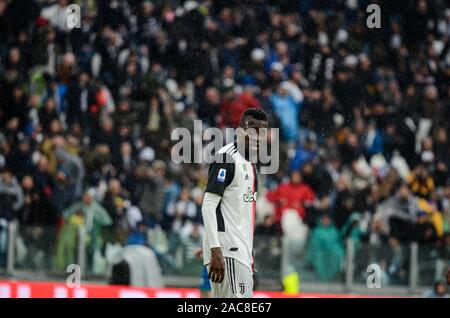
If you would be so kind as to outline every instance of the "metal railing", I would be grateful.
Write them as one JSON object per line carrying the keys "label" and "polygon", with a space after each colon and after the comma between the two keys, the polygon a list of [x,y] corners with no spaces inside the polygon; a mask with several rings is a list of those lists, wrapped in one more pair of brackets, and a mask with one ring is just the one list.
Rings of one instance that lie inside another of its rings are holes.
{"label": "metal railing", "polygon": [[[349,292],[354,291],[356,287],[366,285],[371,274],[368,270],[369,266],[373,265],[380,270],[381,287],[401,286],[406,289],[412,294],[424,286],[431,286],[435,278],[442,278],[450,260],[441,254],[432,246],[424,246],[413,243],[406,245],[400,245],[357,243],[351,240],[344,242],[345,250],[341,265],[334,273],[325,280],[320,278],[316,267],[307,258],[308,242],[282,237],[271,237],[267,236],[255,238],[255,264],[259,278],[281,280],[285,274],[296,271],[301,282],[316,283],[327,283],[342,286],[342,290]],[[18,270],[36,271],[62,274],[63,268],[55,269],[56,248],[57,242],[56,231],[48,232],[49,236],[42,235],[38,237],[31,228],[21,227],[15,222],[10,222],[7,227],[7,236],[3,235],[3,240],[7,239],[6,250],[6,258],[3,269],[7,274],[12,275]],[[200,246],[191,244],[179,239],[176,244],[166,251],[161,252],[154,248],[164,275],[199,276],[202,264],[201,258],[195,256],[195,251]],[[74,254],[73,259],[80,268],[83,279],[88,278],[94,274],[99,275],[92,270],[92,251],[88,248],[87,233],[83,227],[79,227],[76,233],[75,244],[71,244],[73,251],[67,251]],[[40,252],[45,262],[40,262],[35,259]],[[104,277],[108,277],[108,267],[105,267],[105,272],[100,274]],[[20,250],[20,246],[27,247],[26,253]]]}
{"label": "metal railing", "polygon": [[[4,264],[4,271],[9,275],[14,276],[17,271],[25,271],[45,273],[63,273],[67,264],[62,267],[58,268],[57,263],[57,246],[59,237],[57,235],[55,227],[45,226],[20,226],[16,221],[8,222],[6,230],[6,235],[0,236],[0,240],[6,240],[6,242],[0,242],[1,245],[6,245],[6,250]],[[73,251],[64,251],[75,256],[71,260],[85,270],[86,258],[86,234],[83,227],[77,228],[76,239]]]}
{"label": "metal railing", "polygon": [[14,239],[16,235],[17,227],[17,223],[13,221],[8,223],[4,222],[5,223],[0,224],[0,270],[10,275],[14,275],[14,268],[15,252]]}
{"label": "metal railing", "polygon": [[17,223],[18,222],[14,221],[8,224],[8,233],[7,237],[8,237],[7,243],[8,241],[7,248],[7,255],[6,270],[8,274],[13,274],[14,272],[15,249],[15,245],[14,245],[16,233],[17,233]]}
{"label": "metal railing", "polygon": [[5,222],[7,221],[1,220],[0,221],[0,271],[2,272],[6,272],[8,260],[8,247],[9,249],[8,243],[9,241],[8,236],[10,231],[9,230],[9,224]]}
{"label": "metal railing", "polygon": [[78,233],[77,240],[78,238],[77,245],[77,263],[80,268],[80,272],[81,276],[80,278],[84,278],[87,271],[86,264],[86,232],[85,227],[81,226],[78,228],[77,235]]}
{"label": "metal railing", "polygon": [[436,279],[442,279],[450,259],[446,258],[439,254],[436,247],[431,245],[420,245],[416,242],[412,242],[408,244],[391,246],[386,244],[378,245],[363,244],[356,250],[355,244],[351,239],[346,242],[347,247],[346,251],[347,255],[346,268],[346,290],[351,292],[356,284],[365,285],[369,285],[368,278],[375,268],[381,272],[378,273],[381,283],[381,287],[394,286],[401,286],[407,288],[411,294],[416,293],[421,287],[430,287]]}

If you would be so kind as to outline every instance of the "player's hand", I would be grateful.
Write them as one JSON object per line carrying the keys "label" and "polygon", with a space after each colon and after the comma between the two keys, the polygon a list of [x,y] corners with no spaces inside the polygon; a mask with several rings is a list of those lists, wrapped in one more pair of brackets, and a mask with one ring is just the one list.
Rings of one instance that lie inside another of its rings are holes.
{"label": "player's hand", "polygon": [[225,268],[224,259],[220,247],[216,247],[218,248],[212,248],[211,251],[211,259],[209,271],[209,279],[214,283],[220,283],[223,281],[225,272]]}

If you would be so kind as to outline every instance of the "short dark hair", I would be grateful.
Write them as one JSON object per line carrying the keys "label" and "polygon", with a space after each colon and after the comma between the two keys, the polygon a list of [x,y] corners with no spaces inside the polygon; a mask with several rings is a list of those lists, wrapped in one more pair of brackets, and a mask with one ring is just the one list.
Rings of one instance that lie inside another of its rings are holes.
{"label": "short dark hair", "polygon": [[122,260],[122,261],[112,266],[112,272],[109,283],[112,285],[122,285],[129,286],[131,282],[130,268],[128,263],[124,260]]}
{"label": "short dark hair", "polygon": [[5,166],[1,168],[0,169],[0,173],[7,173],[12,175],[14,174],[11,168]]}
{"label": "short dark hair", "polygon": [[259,108],[249,108],[242,114],[239,125],[242,126],[245,121],[246,118],[251,117],[258,120],[268,121],[268,117],[266,112],[263,110]]}

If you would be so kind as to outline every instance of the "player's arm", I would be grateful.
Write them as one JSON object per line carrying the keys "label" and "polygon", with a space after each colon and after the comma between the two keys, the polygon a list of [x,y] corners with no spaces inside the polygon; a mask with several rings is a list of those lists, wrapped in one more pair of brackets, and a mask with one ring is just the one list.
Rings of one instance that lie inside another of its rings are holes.
{"label": "player's arm", "polygon": [[210,192],[206,192],[204,198],[202,208],[202,213],[204,224],[205,231],[206,243],[208,247],[211,251],[211,257],[209,271],[209,277],[212,282],[216,283],[220,283],[223,281],[225,268],[224,261],[221,250],[218,232],[218,227],[216,215],[216,210],[221,200],[221,196]]}
{"label": "player's arm", "polygon": [[217,221],[217,216],[216,212],[221,200],[226,187],[230,184],[234,175],[234,163],[212,163],[209,168],[208,180],[202,207],[202,214],[204,223],[206,243],[211,252],[211,256],[209,272],[209,277],[213,283],[221,283],[224,278],[225,266],[219,239],[219,229]]}

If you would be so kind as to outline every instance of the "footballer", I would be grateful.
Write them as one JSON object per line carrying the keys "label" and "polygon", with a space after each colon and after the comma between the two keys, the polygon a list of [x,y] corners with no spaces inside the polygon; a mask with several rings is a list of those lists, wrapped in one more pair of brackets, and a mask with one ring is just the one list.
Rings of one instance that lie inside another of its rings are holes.
{"label": "footballer", "polygon": [[223,146],[215,155],[215,160],[209,165],[208,179],[202,209],[205,231],[203,246],[203,253],[204,263],[208,270],[208,276],[211,282],[212,296],[223,298],[250,298],[253,294],[253,274],[254,270],[253,247],[253,240],[258,182],[256,170],[256,160],[252,160],[259,149],[260,133],[261,128],[267,129],[268,125],[267,115],[262,109],[250,108],[243,113],[236,133],[237,137],[234,142]]}

